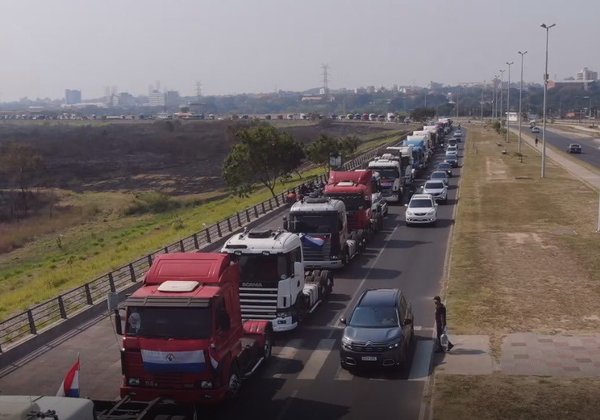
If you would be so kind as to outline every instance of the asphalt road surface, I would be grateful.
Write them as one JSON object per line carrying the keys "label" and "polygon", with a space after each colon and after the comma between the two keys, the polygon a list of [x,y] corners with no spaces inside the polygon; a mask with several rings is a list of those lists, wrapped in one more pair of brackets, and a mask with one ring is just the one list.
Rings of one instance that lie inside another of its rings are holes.
{"label": "asphalt road surface", "polygon": [[[582,154],[570,154],[572,156],[596,167],[596,168],[600,168],[600,138],[587,134],[581,133],[570,133],[562,131],[557,131],[552,128],[546,127],[546,140],[548,144],[553,146],[563,153],[567,154],[566,150],[569,144],[574,143],[579,143],[582,147]],[[541,141],[541,133],[537,134],[539,140]],[[527,128],[523,127],[522,130],[530,130]],[[537,146],[541,148],[541,143]],[[536,134],[530,133],[535,137]]]}
{"label": "asphalt road surface", "polygon": [[[419,419],[423,389],[428,378],[433,347],[434,308],[432,297],[439,293],[456,200],[459,169],[455,169],[455,176],[451,178],[448,203],[439,205],[437,227],[405,227],[403,206],[391,206],[383,229],[372,239],[364,253],[353,260],[349,266],[336,274],[333,293],[329,301],[322,305],[296,330],[277,336],[272,359],[257,375],[246,382],[235,404],[202,412],[200,418],[228,419],[238,417],[269,419]],[[67,371],[80,353],[81,362],[80,381],[81,395],[97,399],[116,399],[120,383],[120,338],[115,335],[109,317],[101,317],[47,346],[15,365],[0,370],[0,393],[7,394],[54,395]],[[417,338],[410,366],[398,373],[381,371],[365,372],[354,375],[340,368],[338,353],[342,331],[339,320],[354,303],[365,288],[402,288],[412,305]],[[280,215],[262,225],[278,227],[283,223]],[[443,158],[443,152],[438,152],[430,168]],[[458,145],[461,158],[464,142]]]}

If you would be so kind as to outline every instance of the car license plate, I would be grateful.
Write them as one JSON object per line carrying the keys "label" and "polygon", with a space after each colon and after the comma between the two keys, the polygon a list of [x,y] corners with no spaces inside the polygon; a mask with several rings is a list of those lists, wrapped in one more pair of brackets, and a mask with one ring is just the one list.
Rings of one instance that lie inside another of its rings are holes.
{"label": "car license plate", "polygon": [[366,361],[377,361],[377,357],[375,356],[363,356],[362,355],[361,360]]}

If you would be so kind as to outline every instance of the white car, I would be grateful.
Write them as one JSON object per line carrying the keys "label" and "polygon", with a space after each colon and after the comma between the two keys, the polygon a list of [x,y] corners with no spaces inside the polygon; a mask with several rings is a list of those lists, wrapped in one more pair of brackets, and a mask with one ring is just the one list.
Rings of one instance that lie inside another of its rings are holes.
{"label": "white car", "polygon": [[437,218],[437,209],[438,205],[430,194],[414,194],[411,198],[409,203],[404,206],[406,206],[405,217],[406,225],[410,226],[414,224],[426,224],[435,225]]}
{"label": "white car", "polygon": [[448,145],[446,149],[446,152],[453,152],[451,151],[458,153],[458,146],[456,145]]}
{"label": "white car", "polygon": [[448,194],[447,184],[440,180],[429,180],[420,188],[424,194],[430,194],[436,201],[447,202],[447,192]]}
{"label": "white car", "polygon": [[429,177],[429,180],[436,181],[442,181],[447,187],[449,183],[449,179],[448,174],[445,170],[436,170],[431,173]]}
{"label": "white car", "polygon": [[531,128],[531,132],[534,133],[540,133],[540,131],[539,127],[535,126],[534,126]]}

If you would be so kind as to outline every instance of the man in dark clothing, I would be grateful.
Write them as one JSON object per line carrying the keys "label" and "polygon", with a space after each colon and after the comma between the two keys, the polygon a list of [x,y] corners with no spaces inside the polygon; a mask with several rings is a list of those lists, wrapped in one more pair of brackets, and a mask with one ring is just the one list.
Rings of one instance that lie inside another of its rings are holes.
{"label": "man in dark clothing", "polygon": [[[446,327],[446,308],[441,302],[440,296],[435,296],[434,301],[436,309],[435,310],[435,318],[437,337],[437,347],[436,352],[444,352],[444,349],[441,344],[441,335],[443,334]],[[450,351],[454,345],[448,340],[447,350]]]}

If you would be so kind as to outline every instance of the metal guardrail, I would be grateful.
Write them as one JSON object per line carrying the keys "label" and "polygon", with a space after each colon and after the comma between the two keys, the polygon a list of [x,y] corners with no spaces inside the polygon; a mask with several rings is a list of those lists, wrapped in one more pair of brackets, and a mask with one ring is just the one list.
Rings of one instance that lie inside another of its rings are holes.
{"label": "metal guardrail", "polygon": [[[26,311],[0,322],[0,354],[17,344],[95,305],[106,302],[108,292],[118,292],[142,281],[155,256],[163,253],[196,251],[202,249],[242,228],[252,222],[287,204],[286,197],[287,191],[275,197],[240,211],[204,229],[132,262],[54,298],[34,306]],[[388,147],[389,143],[366,152],[344,164],[342,169],[351,170],[359,168]],[[317,177],[317,181],[327,182],[327,173]],[[302,184],[293,189],[297,192]],[[406,136],[402,134],[400,141]]]}

